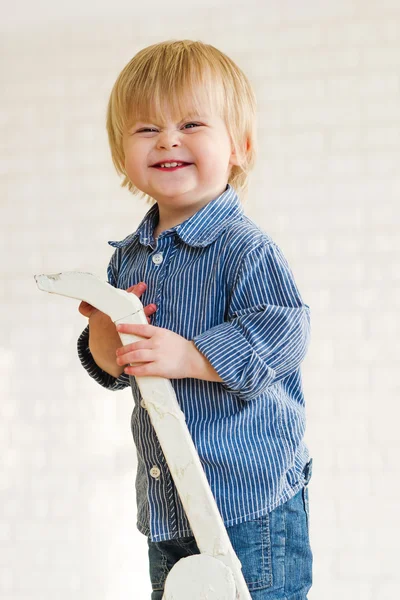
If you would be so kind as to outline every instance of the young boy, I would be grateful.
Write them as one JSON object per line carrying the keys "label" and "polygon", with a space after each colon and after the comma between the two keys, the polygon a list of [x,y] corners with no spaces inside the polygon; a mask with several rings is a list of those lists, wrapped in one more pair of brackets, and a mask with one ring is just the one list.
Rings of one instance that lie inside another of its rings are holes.
{"label": "young boy", "polygon": [[143,340],[123,347],[113,322],[105,315],[83,302],[79,309],[90,321],[78,340],[79,357],[92,378],[111,391],[131,386],[135,402],[131,423],[138,458],[137,483],[138,529],[148,537],[152,600],[161,600],[167,574],[178,559],[199,552],[135,380],[135,376],[158,376],[170,379],[233,546],[241,562],[252,599],[304,600],[312,582],[312,554],[309,542],[308,483],[311,476],[312,460],[303,439],[305,428],[305,409],[300,367],[309,343],[310,322],[309,307],[303,302],[286,259],[275,242],[245,215],[238,195],[245,196],[248,174],[255,163],[255,98],[247,78],[232,60],[210,45],[186,40],[155,44],[139,52],[122,71],[113,88],[108,106],[107,126],[113,161],[126,186],[153,204],[135,232],[118,242],[109,242],[115,249],[108,267],[108,283],[141,296],[149,325],[118,325],[118,331],[138,334]]}

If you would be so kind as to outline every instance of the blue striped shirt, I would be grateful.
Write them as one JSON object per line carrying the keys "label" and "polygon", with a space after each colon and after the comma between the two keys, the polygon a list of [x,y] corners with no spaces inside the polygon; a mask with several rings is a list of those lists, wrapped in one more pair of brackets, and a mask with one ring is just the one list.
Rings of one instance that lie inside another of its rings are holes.
{"label": "blue striped shirt", "polygon": [[[151,321],[153,325],[169,329],[194,342],[198,350],[208,359],[223,381],[213,382],[193,378],[175,379],[171,381],[225,525],[229,526],[261,516],[293,497],[304,485],[303,470],[310,456],[303,439],[305,430],[305,408],[300,365],[306,353],[310,334],[310,309],[302,300],[289,265],[278,245],[246,215],[234,189],[228,185],[224,193],[209,203],[187,220],[162,233],[154,241],[153,232],[158,222],[158,205],[154,204],[148,211],[136,231],[121,241],[107,242],[115,248],[108,267],[108,282],[121,290],[143,280],[149,286],[141,298],[142,305],[157,304],[157,310]],[[138,465],[136,483],[138,529],[155,542],[193,534],[191,530],[146,409],[141,406],[141,395],[134,376],[123,374],[116,379],[97,366],[88,349],[88,325],[78,339],[78,355],[85,369],[101,385],[113,391],[130,386],[135,402],[131,420],[131,428],[137,451]],[[153,467],[159,468],[160,476],[156,479],[150,474]]]}

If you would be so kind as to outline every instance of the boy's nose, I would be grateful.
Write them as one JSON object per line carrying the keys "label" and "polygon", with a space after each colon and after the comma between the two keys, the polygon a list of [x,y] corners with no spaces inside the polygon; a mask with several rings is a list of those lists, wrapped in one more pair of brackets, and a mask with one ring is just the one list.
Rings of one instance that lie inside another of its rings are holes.
{"label": "boy's nose", "polygon": [[159,137],[157,144],[157,148],[162,149],[167,149],[175,147],[178,147],[180,144],[179,138],[177,134],[175,133],[169,133],[163,132]]}
{"label": "boy's nose", "polygon": [[162,143],[164,144],[159,144],[157,147],[160,149],[167,149],[177,147],[180,145],[177,143]]}

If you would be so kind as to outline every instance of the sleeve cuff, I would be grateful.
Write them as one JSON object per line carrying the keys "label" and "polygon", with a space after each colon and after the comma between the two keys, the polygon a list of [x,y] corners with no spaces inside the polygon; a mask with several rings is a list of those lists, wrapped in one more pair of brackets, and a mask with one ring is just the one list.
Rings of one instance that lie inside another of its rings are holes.
{"label": "sleeve cuff", "polygon": [[273,381],[275,377],[275,371],[269,367],[265,363],[252,348],[241,332],[236,329],[232,323],[225,322],[204,332],[193,339],[196,348],[206,357],[223,380],[221,384],[227,391],[243,400],[248,401],[258,397]]}
{"label": "sleeve cuff", "polygon": [[100,368],[95,361],[90,351],[88,342],[89,340],[89,324],[79,336],[77,344],[78,356],[82,365],[93,379],[102,386],[111,391],[116,391],[124,388],[130,385],[129,375],[123,373],[117,379]]}

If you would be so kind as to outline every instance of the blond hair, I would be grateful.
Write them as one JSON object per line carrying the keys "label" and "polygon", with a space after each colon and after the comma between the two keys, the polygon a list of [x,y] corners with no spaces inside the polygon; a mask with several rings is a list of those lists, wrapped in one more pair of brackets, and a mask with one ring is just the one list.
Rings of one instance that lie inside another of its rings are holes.
{"label": "blond hair", "polygon": [[[110,97],[107,110],[107,130],[113,163],[118,173],[124,176],[121,186],[126,187],[133,193],[137,193],[149,203],[154,204],[154,199],[138,189],[129,179],[125,170],[125,159],[123,147],[123,134],[138,117],[145,122],[153,121],[154,114],[163,116],[166,106],[171,110],[172,118],[178,120],[188,111],[196,110],[205,95],[213,107],[224,120],[234,148],[240,160],[240,166],[233,165],[228,182],[236,191],[243,202],[247,193],[249,173],[254,166],[256,158],[256,99],[250,83],[239,67],[226,55],[214,47],[199,41],[183,40],[170,40],[147,47],[137,53],[121,72],[114,85]],[[184,105],[186,92],[190,92],[190,107]]]}

